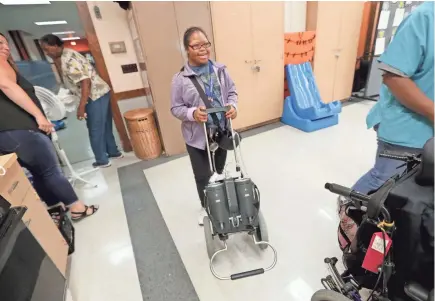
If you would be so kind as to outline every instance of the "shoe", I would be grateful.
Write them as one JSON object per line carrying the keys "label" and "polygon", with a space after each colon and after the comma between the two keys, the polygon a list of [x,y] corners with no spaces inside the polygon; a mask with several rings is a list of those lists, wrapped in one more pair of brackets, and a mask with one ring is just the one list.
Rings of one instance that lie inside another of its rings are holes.
{"label": "shoe", "polygon": [[119,153],[118,155],[112,156],[109,155],[109,158],[112,159],[120,159],[124,158],[124,157],[123,153]]}
{"label": "shoe", "polygon": [[225,179],[225,175],[216,173],[214,173],[211,177],[209,181],[209,183],[212,183],[221,181]]}
{"label": "shoe", "polygon": [[104,164],[98,163],[96,162],[92,163],[92,166],[95,168],[106,168],[111,166],[111,162],[109,161],[108,163]]}
{"label": "shoe", "polygon": [[[87,206],[85,204],[85,210],[81,212],[71,212],[71,220],[75,222],[81,221],[82,220],[93,215],[98,211],[99,207],[95,205]],[[90,209],[90,212],[87,211]]]}
{"label": "shoe", "polygon": [[198,219],[198,224],[199,226],[203,226],[203,220],[206,215],[207,217],[207,214],[204,208],[201,208]]}

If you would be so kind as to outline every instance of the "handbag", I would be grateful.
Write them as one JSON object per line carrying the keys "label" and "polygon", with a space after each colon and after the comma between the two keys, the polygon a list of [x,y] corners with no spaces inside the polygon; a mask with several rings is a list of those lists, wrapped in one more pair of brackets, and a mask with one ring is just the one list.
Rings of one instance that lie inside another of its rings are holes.
{"label": "handbag", "polygon": [[[235,132],[237,137],[233,137],[232,131],[227,129],[222,129],[219,125],[219,121],[216,113],[211,113],[211,115],[213,122],[217,127],[217,129],[214,134],[210,138],[216,142],[219,146],[221,148],[228,151],[234,150],[234,145],[233,140],[234,138],[236,146],[237,148],[241,140],[240,134]],[[211,109],[213,107],[203,88],[202,88],[197,79],[195,75],[189,77],[199,94],[205,105],[207,109]],[[219,81],[221,71],[218,71],[218,79]],[[184,66],[181,70],[182,71],[184,70]]]}
{"label": "handbag", "polygon": [[75,252],[75,229],[70,219],[67,215],[67,211],[60,206],[56,206],[56,207],[49,209],[48,212],[56,226],[65,240],[68,246],[68,256]]}

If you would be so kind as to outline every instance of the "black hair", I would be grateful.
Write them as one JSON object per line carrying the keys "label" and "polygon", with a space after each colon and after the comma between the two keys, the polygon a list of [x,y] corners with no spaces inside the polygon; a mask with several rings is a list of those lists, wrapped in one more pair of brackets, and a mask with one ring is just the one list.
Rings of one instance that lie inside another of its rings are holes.
{"label": "black hair", "polygon": [[7,37],[2,33],[0,31],[0,36],[3,36],[5,38]]}
{"label": "black hair", "polygon": [[41,44],[42,43],[44,43],[50,46],[56,46],[61,47],[65,44],[64,43],[58,36],[52,34],[48,34],[44,36],[40,39]]}
{"label": "black hair", "polygon": [[209,40],[207,35],[203,29],[199,27],[189,27],[185,32],[183,38],[183,44],[186,50],[187,50],[189,46],[190,36],[196,32],[200,32]]}

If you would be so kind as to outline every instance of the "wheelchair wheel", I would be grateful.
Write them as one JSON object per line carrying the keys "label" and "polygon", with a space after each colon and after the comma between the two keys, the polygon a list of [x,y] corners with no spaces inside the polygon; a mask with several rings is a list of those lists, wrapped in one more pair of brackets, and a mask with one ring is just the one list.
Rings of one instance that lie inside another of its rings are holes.
{"label": "wheelchair wheel", "polygon": [[205,237],[207,252],[209,259],[211,259],[215,252],[219,250],[220,249],[218,244],[219,240],[217,237],[213,236],[213,231],[212,227],[211,222],[208,216],[205,216],[203,220],[203,225]]}
{"label": "wheelchair wheel", "polygon": [[[257,241],[262,241],[269,242],[269,239],[267,227],[265,220],[261,212],[259,212],[258,215],[258,223],[259,223],[257,228],[255,234],[254,234]],[[261,245],[258,245],[261,250],[266,250],[268,247],[268,245],[263,244],[259,244]]]}
{"label": "wheelchair wheel", "polygon": [[315,294],[311,297],[311,301],[352,301],[349,299],[345,296],[337,292],[331,290],[323,289],[313,293]]}

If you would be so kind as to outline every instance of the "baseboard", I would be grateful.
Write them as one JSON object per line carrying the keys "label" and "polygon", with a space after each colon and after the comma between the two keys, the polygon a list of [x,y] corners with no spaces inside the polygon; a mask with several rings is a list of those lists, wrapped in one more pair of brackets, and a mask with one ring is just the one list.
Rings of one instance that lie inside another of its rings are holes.
{"label": "baseboard", "polygon": [[274,119],[260,123],[253,125],[237,129],[237,131],[242,132],[257,128],[265,126],[271,124],[275,123],[280,122],[281,118],[276,118]]}

